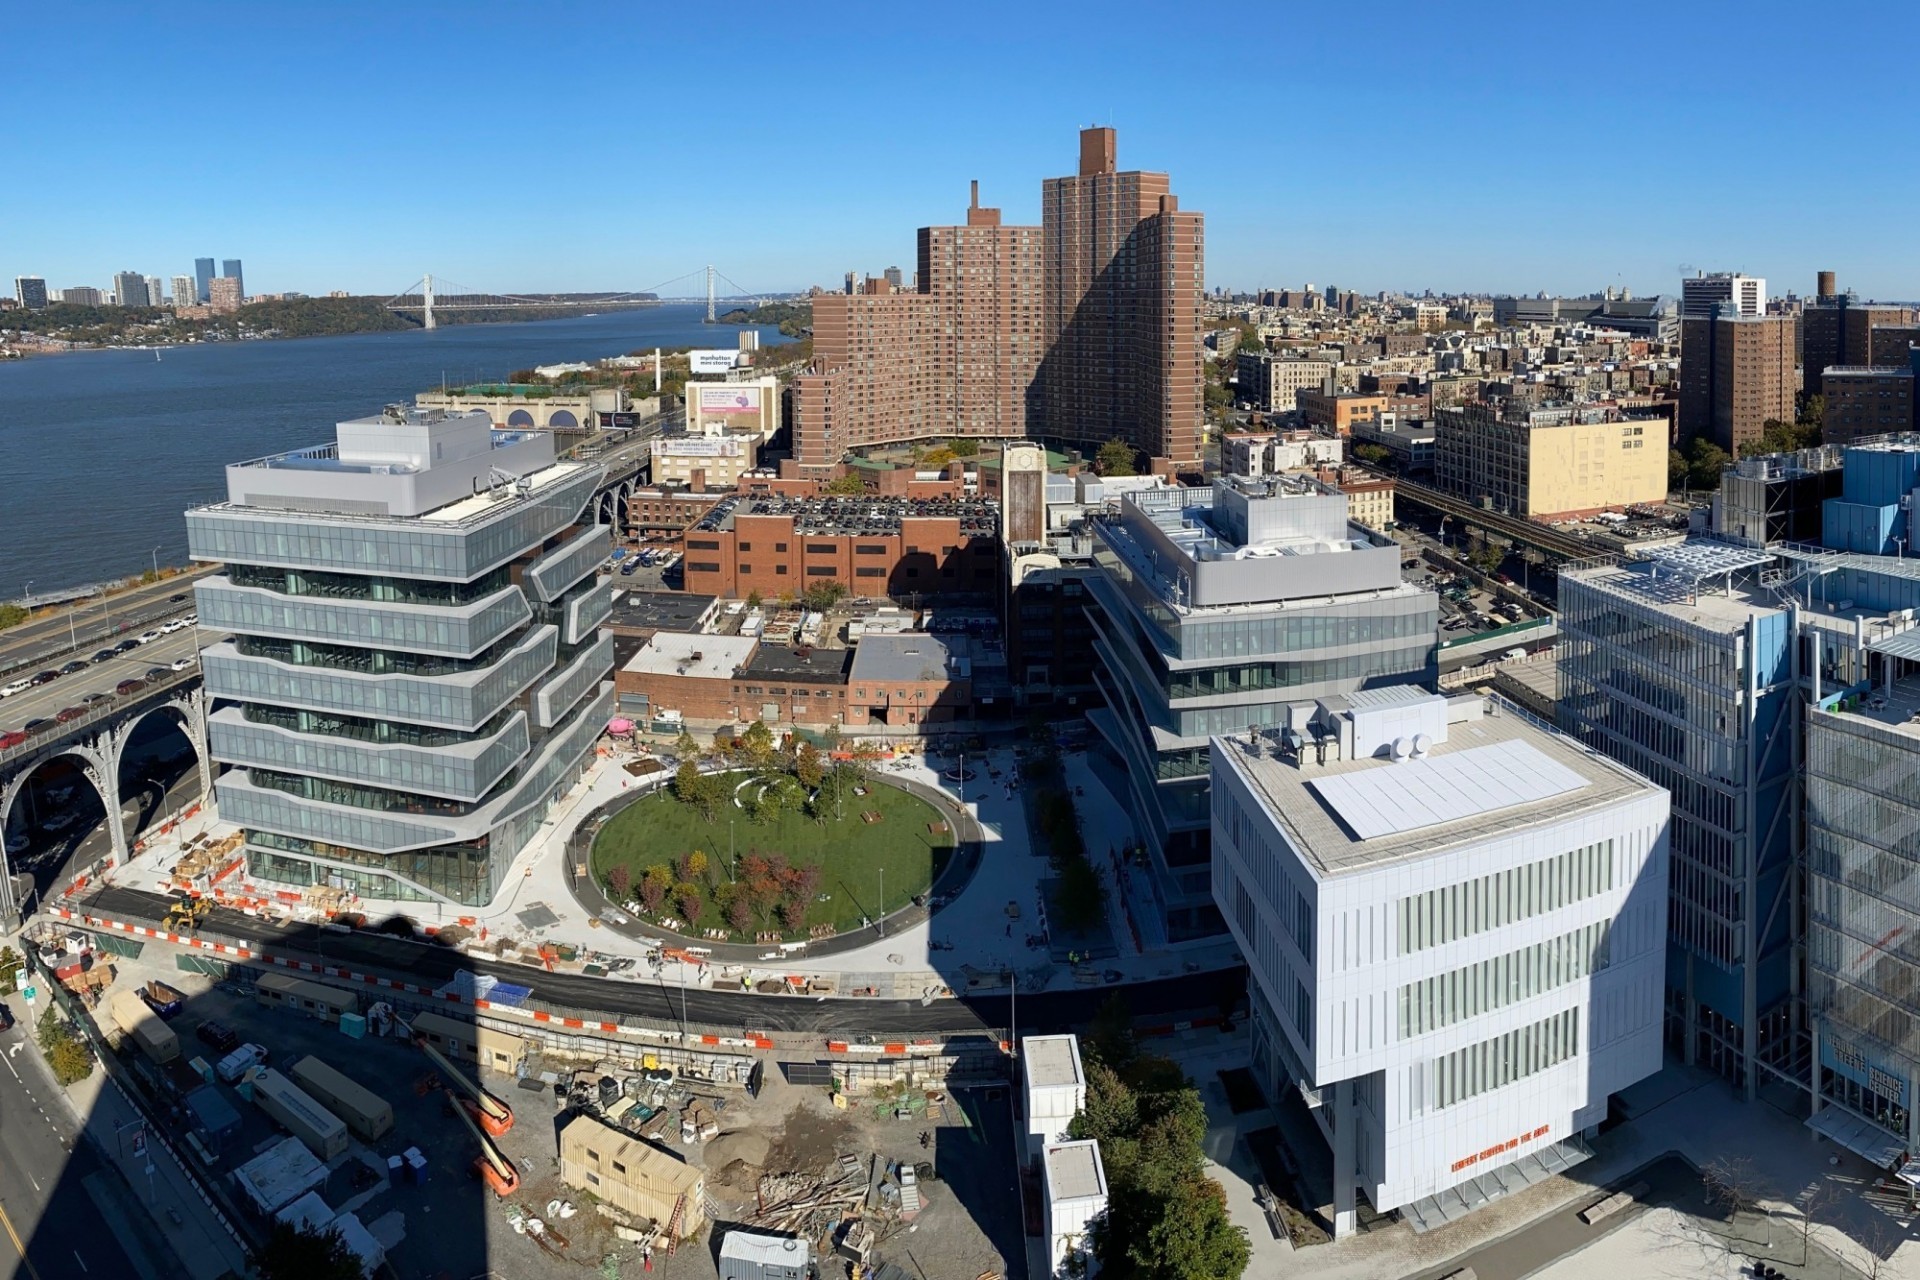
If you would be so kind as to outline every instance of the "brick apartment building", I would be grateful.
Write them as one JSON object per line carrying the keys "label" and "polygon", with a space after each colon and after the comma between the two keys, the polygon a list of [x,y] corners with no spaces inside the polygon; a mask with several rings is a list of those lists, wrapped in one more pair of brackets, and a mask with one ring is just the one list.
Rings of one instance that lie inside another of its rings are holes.
{"label": "brick apartment building", "polygon": [[1042,417],[1039,435],[1094,446],[1117,435],[1160,462],[1162,471],[1198,468],[1202,448],[1202,365],[1200,303],[1203,294],[1204,220],[1199,212],[1180,210],[1166,174],[1117,170],[1115,131],[1109,127],[1082,130],[1077,174],[1043,181],[1042,197],[1045,253],[1043,351],[1038,383]]}
{"label": "brick apartment building", "polygon": [[[1878,362],[1872,352],[1873,329],[1911,326],[1916,319],[1913,308],[1877,303],[1862,303],[1850,293],[1813,299],[1801,314],[1803,385],[1810,391],[1819,390],[1824,372],[1831,367],[1859,368]],[[1885,362],[1905,365],[1905,358]]]}
{"label": "brick apartment building", "polygon": [[993,503],[975,499],[789,498],[751,495],[728,498],[686,532],[684,582],[688,591],[740,599],[756,592],[770,599],[824,582],[840,583],[855,597],[870,598],[942,594],[996,594],[998,589],[997,507]]}
{"label": "brick apartment building", "polygon": [[1915,429],[1915,373],[1910,366],[1829,366],[1820,381],[1826,403],[1821,441],[1828,445],[1845,445],[1860,438]]}
{"label": "brick apartment building", "polygon": [[681,533],[710,513],[728,495],[718,492],[709,492],[680,485],[659,484],[635,490],[628,501],[628,528],[639,534]]}
{"label": "brick apartment building", "polygon": [[1795,352],[1795,317],[1788,315],[1721,315],[1711,316],[1682,315],[1681,394],[1679,404],[1680,431],[1684,441],[1705,437],[1736,457],[1743,446],[1760,436],[1768,420],[1794,421],[1799,383]]}
{"label": "brick apartment building", "polygon": [[1350,434],[1355,421],[1377,422],[1381,414],[1389,408],[1388,395],[1353,392],[1329,393],[1317,390],[1302,389],[1296,393],[1296,406],[1307,423],[1332,431],[1343,436]]}
{"label": "brick apartment building", "polygon": [[1040,356],[1041,231],[1039,227],[1002,225],[999,209],[979,207],[977,182],[964,225],[920,228],[917,292],[901,292],[886,277],[868,279],[860,292],[814,299],[814,365],[795,382],[794,456],[805,473],[823,475],[852,448],[954,435],[981,439],[1025,437],[1028,427],[1028,403]]}

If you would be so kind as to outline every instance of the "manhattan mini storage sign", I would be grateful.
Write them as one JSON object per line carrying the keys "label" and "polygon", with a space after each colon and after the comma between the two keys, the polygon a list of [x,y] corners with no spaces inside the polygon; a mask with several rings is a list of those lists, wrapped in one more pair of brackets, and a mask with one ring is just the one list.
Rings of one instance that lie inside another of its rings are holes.
{"label": "manhattan mini storage sign", "polygon": [[688,352],[690,371],[694,375],[709,374],[724,374],[735,368],[742,353],[737,350],[719,349],[693,349]]}
{"label": "manhattan mini storage sign", "polygon": [[700,417],[730,415],[758,415],[761,410],[761,389],[757,384],[701,384],[697,390],[697,411]]}

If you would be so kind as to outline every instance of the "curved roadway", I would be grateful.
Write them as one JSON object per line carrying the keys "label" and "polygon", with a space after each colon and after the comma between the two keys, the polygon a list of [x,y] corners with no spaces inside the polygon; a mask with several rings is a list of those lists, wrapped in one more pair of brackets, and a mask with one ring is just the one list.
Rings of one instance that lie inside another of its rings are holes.
{"label": "curved roadway", "polygon": [[[532,987],[535,1000],[577,1013],[604,1014],[672,1027],[684,1021],[710,1028],[831,1035],[836,1038],[998,1035],[1010,1025],[1011,1001],[1007,994],[967,995],[932,1001],[784,996],[666,986],[656,981],[541,972],[528,966],[487,961],[434,945],[363,932],[343,933],[307,925],[278,927],[224,909],[214,913],[204,934],[245,942],[268,952],[350,966],[355,971],[433,987],[464,969]],[[1212,1016],[1238,1001],[1244,990],[1245,969],[1234,968],[1112,987],[1083,987],[1025,995],[1018,999],[1019,1029],[1024,1035],[1067,1030],[1088,1022],[1109,990],[1123,990],[1134,1017]],[[170,903],[164,896],[109,886],[70,906],[89,915],[157,925]]]}

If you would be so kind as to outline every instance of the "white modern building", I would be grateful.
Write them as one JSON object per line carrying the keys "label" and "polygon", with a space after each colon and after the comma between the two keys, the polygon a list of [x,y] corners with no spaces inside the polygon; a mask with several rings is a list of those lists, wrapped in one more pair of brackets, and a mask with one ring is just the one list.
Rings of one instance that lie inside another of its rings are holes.
{"label": "white modern building", "polygon": [[1668,862],[1668,793],[1506,704],[1471,695],[1447,698],[1402,685],[1295,704],[1276,730],[1212,740],[1213,892],[1250,965],[1254,1074],[1270,1096],[1298,1088],[1333,1151],[1336,1234],[1356,1230],[1358,1190],[1380,1212],[1397,1208],[1418,1227],[1434,1226],[1585,1157],[1581,1136],[1604,1118],[1609,1094],[1659,1070]]}
{"label": "white modern building", "polygon": [[1738,315],[1750,317],[1766,313],[1767,295],[1765,279],[1733,273],[1698,273],[1692,277],[1683,278],[1681,284],[1681,316],[1712,317],[1716,304],[1728,303],[1736,306]]}
{"label": "white modern building", "polygon": [[612,710],[611,593],[599,570],[609,553],[609,531],[583,515],[604,474],[600,466],[556,461],[552,435],[494,429],[486,413],[449,414],[390,406],[381,416],[339,423],[335,442],[227,467],[227,499],[186,513],[191,555],[222,568],[195,584],[200,626],[229,634],[202,652],[205,687],[217,704],[208,721],[209,755],[228,768],[215,785],[220,816],[243,828],[249,875],[270,883],[341,886],[369,898],[485,904],[499,891],[506,868],[585,767]]}
{"label": "white modern building", "polygon": [[1064,1139],[1069,1125],[1086,1103],[1086,1084],[1077,1037],[1069,1035],[1027,1036],[1020,1041],[1026,1140],[1025,1159],[1037,1158],[1047,1145]]}

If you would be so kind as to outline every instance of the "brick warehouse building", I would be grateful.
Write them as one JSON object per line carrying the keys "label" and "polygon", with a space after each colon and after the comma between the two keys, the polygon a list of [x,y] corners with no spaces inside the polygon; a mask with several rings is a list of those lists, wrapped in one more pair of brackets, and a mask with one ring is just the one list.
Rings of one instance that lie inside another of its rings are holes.
{"label": "brick warehouse building", "polygon": [[756,592],[770,600],[824,582],[838,583],[861,598],[948,594],[992,595],[999,591],[998,505],[979,499],[896,499],[865,497],[792,498],[756,495],[726,499],[687,532],[685,543],[685,589],[694,593],[741,599]]}

